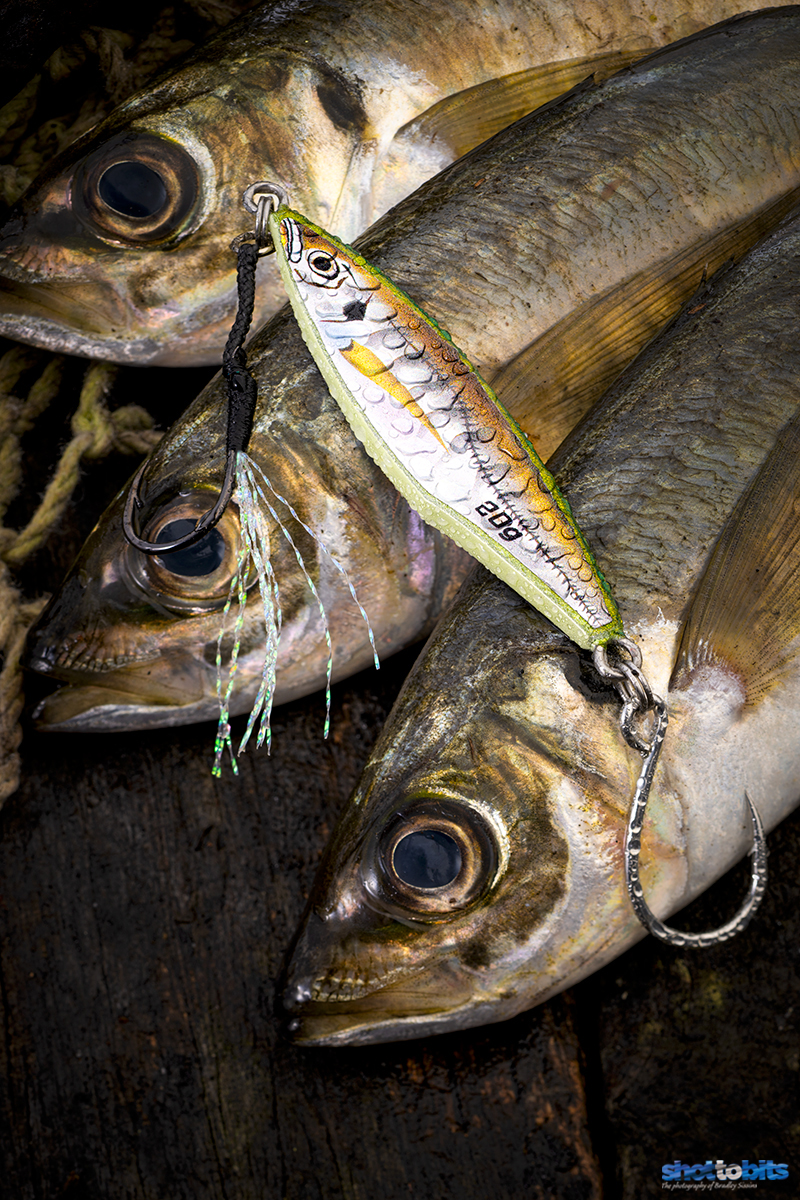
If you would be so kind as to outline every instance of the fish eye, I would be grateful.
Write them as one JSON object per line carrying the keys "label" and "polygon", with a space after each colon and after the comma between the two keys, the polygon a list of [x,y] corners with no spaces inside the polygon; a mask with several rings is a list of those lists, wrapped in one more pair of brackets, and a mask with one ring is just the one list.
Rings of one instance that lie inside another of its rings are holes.
{"label": "fish eye", "polygon": [[308,253],[307,258],[308,265],[314,273],[328,280],[336,278],[339,273],[339,266],[335,258],[320,250],[313,250]]}
{"label": "fish eye", "polygon": [[[231,582],[238,568],[241,546],[241,532],[235,506],[230,504],[218,523],[194,544],[160,554],[145,554],[130,546],[126,551],[127,568],[138,586],[159,605],[173,611],[202,614],[222,607],[228,598]],[[198,490],[174,498],[161,506],[145,523],[142,534],[147,540],[167,544],[184,536],[196,527],[197,520],[214,504],[215,493]]]}
{"label": "fish eye", "polygon": [[112,138],[86,158],[77,171],[72,190],[72,201],[76,214],[89,229],[103,240],[133,245],[147,244],[172,239],[188,231],[200,197],[199,173],[193,158],[177,142],[148,133],[129,133]]}
{"label": "fish eye", "polygon": [[105,204],[121,215],[140,219],[151,218],[162,210],[167,201],[167,191],[163,180],[159,174],[144,162],[124,161],[112,165],[101,176],[98,183],[98,193]]}
{"label": "fish eye", "polygon": [[[157,556],[162,566],[176,576],[196,578],[209,575],[216,571],[223,562],[225,555],[225,541],[217,527],[211,529],[197,542]],[[195,527],[195,522],[187,518],[170,521],[162,527],[155,539],[156,544],[173,542],[189,534]]]}
{"label": "fish eye", "polygon": [[381,904],[397,914],[430,921],[443,920],[470,907],[480,899],[496,879],[499,857],[496,833],[485,815],[472,805],[438,797],[426,797],[403,805],[384,825],[369,857],[374,856],[376,869],[364,872],[365,885]]}
{"label": "fish eye", "polygon": [[403,836],[393,849],[391,866],[395,876],[403,883],[413,888],[429,890],[446,886],[454,882],[461,870],[462,856],[457,841],[447,833],[435,828],[421,828]]}

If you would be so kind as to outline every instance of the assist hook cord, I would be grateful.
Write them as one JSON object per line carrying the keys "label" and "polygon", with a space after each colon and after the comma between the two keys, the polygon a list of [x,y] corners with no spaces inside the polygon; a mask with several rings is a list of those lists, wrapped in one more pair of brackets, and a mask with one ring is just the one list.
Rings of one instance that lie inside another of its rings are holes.
{"label": "assist hook cord", "polygon": [[[617,638],[594,650],[594,662],[599,674],[614,683],[623,701],[619,727],[628,745],[643,756],[644,761],[635,789],[627,826],[624,851],[626,885],[631,903],[639,920],[651,934],[663,942],[681,948],[704,948],[723,943],[742,931],[755,914],[765,894],[767,879],[767,847],[759,815],[746,792],[745,797],[751,816],[753,835],[751,878],[749,893],[740,909],[730,921],[714,930],[697,934],[687,933],[663,924],[653,913],[644,898],[639,869],[642,833],[647,803],[668,723],[667,707],[663,699],[653,693],[641,669],[642,659],[638,645],[626,638]],[[653,713],[650,735],[645,738],[637,731],[636,722]],[[614,657],[613,664],[609,656],[610,648]]]}
{"label": "assist hook cord", "polygon": [[200,517],[190,532],[171,542],[152,542],[138,534],[136,519],[144,504],[141,495],[141,487],[148,460],[144,461],[134,477],[127,496],[122,523],[123,532],[130,544],[146,554],[163,554],[196,544],[219,522],[231,498],[235,483],[237,454],[247,449],[252,429],[257,399],[257,383],[249,369],[243,345],[251,327],[255,298],[255,275],[258,259],[275,251],[267,225],[270,212],[289,201],[285,190],[275,183],[262,181],[249,186],[243,196],[244,207],[256,217],[254,229],[239,235],[230,243],[237,256],[238,310],[223,353],[222,371],[227,383],[228,398],[225,471],[220,493],[214,505]]}

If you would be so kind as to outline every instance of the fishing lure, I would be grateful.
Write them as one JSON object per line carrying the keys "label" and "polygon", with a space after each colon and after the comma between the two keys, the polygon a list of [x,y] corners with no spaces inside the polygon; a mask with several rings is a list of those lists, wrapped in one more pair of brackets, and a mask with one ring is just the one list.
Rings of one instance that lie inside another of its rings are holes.
{"label": "fishing lure", "polygon": [[500,577],[586,650],[606,643],[624,634],[618,609],[566,501],[528,439],[450,337],[374,266],[298,213],[282,206],[270,215],[269,226],[277,251],[278,265],[305,340],[330,389],[365,449],[416,511]]}

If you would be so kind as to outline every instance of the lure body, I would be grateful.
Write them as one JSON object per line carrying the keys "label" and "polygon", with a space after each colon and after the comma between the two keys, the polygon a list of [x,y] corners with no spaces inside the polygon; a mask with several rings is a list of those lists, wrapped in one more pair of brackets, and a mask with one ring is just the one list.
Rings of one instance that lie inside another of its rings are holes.
{"label": "lure body", "polygon": [[563,497],[528,440],[447,333],[365,259],[297,213],[281,207],[270,219],[282,275],[308,347],[359,440],[403,495],[426,521],[440,529],[515,589],[585,649],[591,648],[623,633],[619,612]]}

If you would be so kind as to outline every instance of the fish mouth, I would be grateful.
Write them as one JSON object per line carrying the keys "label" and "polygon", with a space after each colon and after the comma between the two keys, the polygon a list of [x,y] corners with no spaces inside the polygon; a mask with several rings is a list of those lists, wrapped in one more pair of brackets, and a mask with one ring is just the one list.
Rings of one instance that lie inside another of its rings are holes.
{"label": "fish mouth", "polygon": [[345,1001],[317,1001],[307,998],[308,990],[302,982],[285,989],[281,997],[284,1033],[293,1043],[304,1046],[341,1046],[414,1039],[500,1019],[501,1015],[490,1002],[476,1002],[475,983],[451,960],[444,960],[432,966],[408,970],[384,987]]}
{"label": "fish mouth", "polygon": [[[218,366],[236,310],[236,288],[233,279],[199,293],[187,305],[176,288],[174,300],[155,299],[138,306],[120,293],[113,278],[103,279],[76,268],[71,276],[47,278],[16,263],[12,251],[0,251],[0,335],[56,353],[63,353],[130,366],[186,367],[203,365]],[[263,270],[256,292],[253,326],[255,330],[286,302],[277,272]],[[146,288],[146,270],[142,266],[140,284]]]}
{"label": "fish mouth", "polygon": [[[37,728],[46,732],[66,731],[95,732],[149,728],[189,723],[218,717],[219,707],[207,666],[186,653],[174,653],[127,667],[81,678],[80,673],[43,699],[33,713]],[[40,673],[61,678],[72,673],[55,670],[46,656],[34,653],[29,659],[27,666]]]}
{"label": "fish mouth", "polygon": [[464,963],[458,949],[458,936],[447,944],[430,945],[430,928],[421,925],[411,932],[411,943],[404,942],[409,927],[365,904],[360,888],[347,887],[335,909],[318,910],[310,906],[291,947],[278,988],[278,1013],[285,1037],[302,1046],[341,1046],[414,1039],[498,1020],[510,1015],[516,993],[513,986],[501,996],[494,995],[491,981]]}
{"label": "fish mouth", "polygon": [[[165,646],[158,644],[159,629],[136,636],[124,625],[98,620],[96,586],[87,588],[80,571],[67,578],[60,594],[50,602],[31,632],[25,666],[60,686],[41,701],[33,714],[38,728],[45,731],[79,730],[88,732],[153,727],[160,724],[178,724],[217,717],[216,672],[209,661],[208,638],[199,638],[196,646],[179,642]],[[136,598],[111,588],[118,607],[124,615],[126,600],[135,606]]]}
{"label": "fish mouth", "polygon": [[33,714],[37,729],[43,732],[105,732],[142,730],[189,724],[218,719],[220,706],[215,696],[206,696],[199,699],[176,703],[165,698],[144,702],[132,690],[127,691],[121,686],[88,685],[63,685],[39,703]]}
{"label": "fish mouth", "polygon": [[[221,316],[217,303],[209,305],[209,311],[196,319],[197,328],[191,331],[175,331],[173,337],[165,336],[163,343],[150,335],[131,336],[127,317],[120,317],[119,324],[122,331],[119,336],[79,328],[78,314],[87,314],[86,326],[94,325],[93,313],[104,310],[105,298],[90,298],[89,286],[64,293],[52,285],[19,285],[5,277],[0,277],[0,335],[59,354],[65,353],[127,366],[150,366],[179,367],[205,365],[218,366],[221,352],[232,318],[226,306]],[[105,315],[116,306],[113,291]],[[174,314],[164,313],[164,321],[172,321]]]}
{"label": "fish mouth", "polygon": [[[119,301],[112,289],[82,285],[66,288],[40,283],[19,282],[6,274],[0,277],[0,335],[56,353],[67,353],[130,365],[153,364],[163,349],[152,337],[129,338],[127,315],[119,312]],[[122,331],[121,337],[105,334],[99,327],[98,315],[102,312],[105,326],[116,319]]]}

